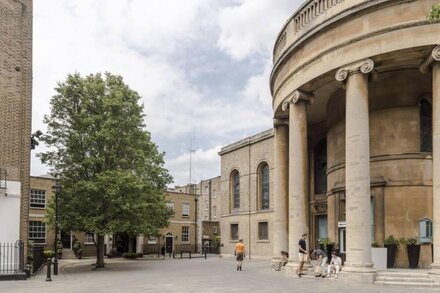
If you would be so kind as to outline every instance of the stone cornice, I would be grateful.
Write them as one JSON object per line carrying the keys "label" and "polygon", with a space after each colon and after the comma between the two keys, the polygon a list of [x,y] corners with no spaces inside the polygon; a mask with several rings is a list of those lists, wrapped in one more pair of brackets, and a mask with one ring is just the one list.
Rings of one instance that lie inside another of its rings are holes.
{"label": "stone cornice", "polygon": [[289,125],[288,123],[288,119],[274,118],[273,121],[274,128],[275,127],[279,126],[284,125],[288,126]]}
{"label": "stone cornice", "polygon": [[431,68],[431,64],[434,62],[440,62],[440,45],[437,45],[432,51],[431,53],[424,61],[420,66],[419,69],[422,73],[427,73],[429,72]]}
{"label": "stone cornice", "polygon": [[313,97],[313,95],[309,93],[298,90],[295,90],[292,94],[286,97],[282,104],[282,110],[284,111],[288,108],[291,103],[294,104],[295,104],[301,101],[308,103],[312,103]]}
{"label": "stone cornice", "polygon": [[335,75],[335,79],[338,81],[343,81],[350,75],[360,73],[366,74],[371,72],[373,70],[374,66],[374,62],[369,58],[366,59],[354,62],[350,64],[344,66],[338,69]]}

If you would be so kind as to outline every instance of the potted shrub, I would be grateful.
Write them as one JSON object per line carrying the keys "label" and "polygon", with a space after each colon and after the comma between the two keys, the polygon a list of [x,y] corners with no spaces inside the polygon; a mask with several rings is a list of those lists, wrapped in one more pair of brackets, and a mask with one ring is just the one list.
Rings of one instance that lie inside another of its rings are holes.
{"label": "potted shrub", "polygon": [[128,259],[134,260],[135,259],[139,256],[137,256],[137,253],[133,252],[125,252],[127,253],[123,253],[122,256],[123,258]]}
{"label": "potted shrub", "polygon": [[387,268],[394,268],[395,258],[398,246],[399,246],[399,241],[392,236],[394,235],[390,235],[384,239],[384,245],[387,250]]}
{"label": "potted shrub", "polygon": [[74,244],[73,248],[75,255],[78,259],[81,259],[82,257],[82,244],[78,241],[77,240]]}
{"label": "potted shrub", "polygon": [[406,238],[401,238],[401,243],[406,244],[408,257],[409,264],[409,268],[418,268],[419,259],[420,255],[420,244],[416,244],[418,242],[416,238],[412,238],[404,239]]}

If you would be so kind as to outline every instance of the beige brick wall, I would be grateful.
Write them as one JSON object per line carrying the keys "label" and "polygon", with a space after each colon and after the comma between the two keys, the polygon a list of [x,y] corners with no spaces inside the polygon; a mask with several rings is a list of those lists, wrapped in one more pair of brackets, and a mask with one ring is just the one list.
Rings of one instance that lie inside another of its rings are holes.
{"label": "beige brick wall", "polygon": [[7,170],[7,180],[21,182],[21,210],[20,239],[27,240],[28,206],[30,163],[31,106],[32,92],[32,0],[0,0],[0,126],[0,167]]}

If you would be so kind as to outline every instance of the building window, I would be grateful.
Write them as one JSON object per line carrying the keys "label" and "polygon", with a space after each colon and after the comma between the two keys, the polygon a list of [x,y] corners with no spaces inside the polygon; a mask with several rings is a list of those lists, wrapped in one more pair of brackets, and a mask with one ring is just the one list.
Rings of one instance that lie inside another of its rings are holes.
{"label": "building window", "polygon": [[150,244],[157,244],[157,237],[155,236],[149,236],[147,243]]}
{"label": "building window", "polygon": [[46,244],[46,223],[39,221],[29,221],[29,228],[28,239],[32,241],[37,244]]}
{"label": "building window", "polygon": [[423,99],[420,103],[420,151],[423,152],[432,152],[432,130],[433,132],[432,123],[432,105],[427,100]]}
{"label": "building window", "polygon": [[189,243],[189,226],[182,226],[182,243]]}
{"label": "building window", "polygon": [[230,227],[230,239],[232,240],[236,240],[240,239],[237,237],[239,237],[238,232],[238,224],[231,224]]}
{"label": "building window", "polygon": [[258,234],[259,240],[268,240],[268,222],[259,222],[258,227]]}
{"label": "building window", "polygon": [[326,175],[327,167],[327,143],[325,138],[320,140],[316,146],[314,150],[314,184],[315,194],[323,194],[327,192],[327,173]]}
{"label": "building window", "polygon": [[172,212],[174,212],[174,203],[172,202],[167,202],[166,205],[168,209]]}
{"label": "building window", "polygon": [[190,204],[188,203],[183,203],[182,206],[182,216],[185,217],[189,217],[190,215]]}
{"label": "building window", "polygon": [[205,200],[205,210],[209,210],[209,200]]}
{"label": "building window", "polygon": [[84,244],[92,244],[96,243],[94,241],[94,234],[88,233],[85,234]]}
{"label": "building window", "polygon": [[217,227],[214,226],[213,229],[213,234],[217,234]]}
{"label": "building window", "polygon": [[212,211],[213,217],[216,218],[217,217],[216,206],[213,206]]}
{"label": "building window", "polygon": [[327,220],[327,215],[320,215],[316,217],[317,221],[317,239],[327,238],[328,236],[327,225],[328,227]]}
{"label": "building window", "polygon": [[240,206],[240,182],[239,173],[238,171],[234,171],[231,176],[232,182],[232,195],[233,207],[234,209],[238,209]]}
{"label": "building window", "polygon": [[260,166],[259,171],[259,188],[260,196],[261,204],[260,202],[261,209],[269,209],[270,204],[269,203],[270,199],[269,194],[269,167],[267,163],[264,163]]}
{"label": "building window", "polygon": [[424,218],[419,221],[419,242],[422,243],[430,243],[432,242],[433,232],[432,222],[431,220],[427,218]]}
{"label": "building window", "polygon": [[46,204],[46,194],[45,190],[37,190],[31,189],[30,194],[30,207],[33,208],[45,208]]}

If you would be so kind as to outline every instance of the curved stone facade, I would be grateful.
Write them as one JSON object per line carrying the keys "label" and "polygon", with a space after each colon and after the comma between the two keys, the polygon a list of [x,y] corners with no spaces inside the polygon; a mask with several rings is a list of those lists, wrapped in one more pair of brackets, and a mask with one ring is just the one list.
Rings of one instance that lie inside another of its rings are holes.
{"label": "curved stone facade", "polygon": [[[274,247],[288,246],[290,254],[296,262],[297,242],[303,232],[310,233],[310,246],[316,246],[318,237],[328,236],[346,255],[346,272],[374,273],[370,246],[373,241],[382,246],[385,236],[416,238],[422,243],[419,267],[439,267],[440,257],[440,230],[434,231],[426,240],[418,223],[423,219],[429,219],[435,228],[440,226],[440,136],[440,59],[437,54],[440,49],[440,22],[428,23],[425,18],[436,0],[311,0],[305,2],[292,16],[281,30],[274,47],[274,66],[270,81],[275,119],[288,121],[289,132],[278,132],[275,124],[274,153],[286,147],[276,141],[288,140],[288,152],[280,160],[289,164],[288,172],[277,172],[277,163],[274,170],[275,199],[289,203],[288,212],[275,209],[274,216],[287,219],[283,225],[288,227],[288,237],[275,239]],[[406,251],[401,248],[398,252],[396,266],[408,267]],[[278,249],[274,249],[274,258],[279,254]]]}

